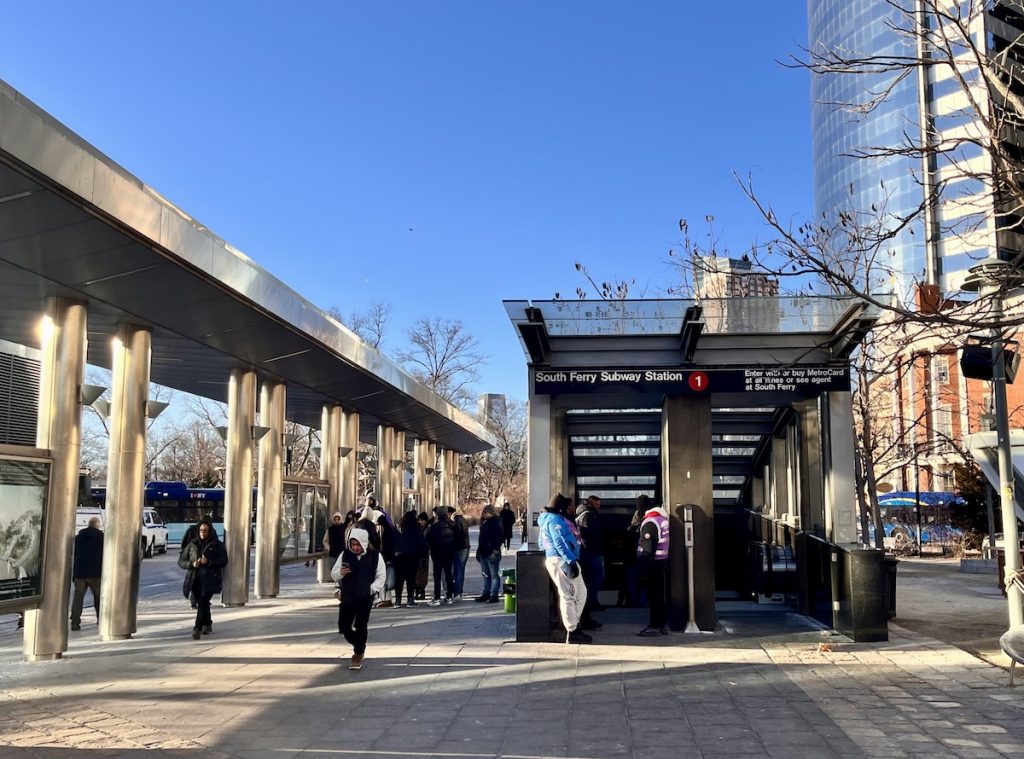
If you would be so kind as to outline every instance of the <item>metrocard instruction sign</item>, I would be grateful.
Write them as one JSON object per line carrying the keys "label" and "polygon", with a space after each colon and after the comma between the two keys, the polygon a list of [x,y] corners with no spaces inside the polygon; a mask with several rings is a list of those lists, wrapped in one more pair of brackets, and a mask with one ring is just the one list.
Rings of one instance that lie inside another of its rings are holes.
{"label": "metrocard instruction sign", "polygon": [[849,366],[801,365],[795,366],[683,369],[659,368],[601,369],[535,369],[533,373],[534,393],[541,395],[620,392],[663,393],[669,395],[714,393],[719,392],[788,392],[806,395],[835,391],[848,391],[851,387]]}

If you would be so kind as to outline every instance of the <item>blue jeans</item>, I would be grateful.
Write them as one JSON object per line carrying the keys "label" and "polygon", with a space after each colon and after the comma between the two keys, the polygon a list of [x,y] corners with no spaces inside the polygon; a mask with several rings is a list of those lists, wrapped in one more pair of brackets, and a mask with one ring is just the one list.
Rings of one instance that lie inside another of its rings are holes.
{"label": "blue jeans", "polygon": [[464,581],[465,577],[465,570],[468,560],[470,549],[464,548],[456,551],[454,566],[454,594],[461,596],[463,592]]}
{"label": "blue jeans", "polygon": [[501,587],[500,574],[499,576],[501,556],[500,552],[493,552],[491,555],[478,558],[481,567],[481,571],[483,578],[483,589],[481,593],[481,597],[486,596],[496,599],[500,592]]}

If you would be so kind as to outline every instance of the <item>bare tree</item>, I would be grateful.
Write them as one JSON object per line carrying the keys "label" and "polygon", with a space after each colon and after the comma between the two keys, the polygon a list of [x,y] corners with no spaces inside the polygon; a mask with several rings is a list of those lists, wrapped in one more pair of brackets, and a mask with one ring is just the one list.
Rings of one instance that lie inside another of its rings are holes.
{"label": "bare tree", "polygon": [[503,413],[481,416],[480,420],[485,423],[495,438],[495,447],[487,451],[466,456],[459,472],[463,474],[468,499],[496,503],[500,497],[520,503],[524,491],[527,460],[527,405],[524,401],[508,400]]}
{"label": "bare tree", "polygon": [[410,347],[398,353],[397,358],[415,378],[455,405],[468,409],[474,400],[471,385],[479,379],[478,367],[488,359],[480,348],[478,339],[469,333],[461,320],[422,317],[407,331]]}
{"label": "bare tree", "polygon": [[385,340],[393,305],[380,301],[375,301],[364,311],[352,311],[348,317],[343,316],[337,307],[328,308],[328,313],[349,328],[364,342],[380,352],[385,353]]}

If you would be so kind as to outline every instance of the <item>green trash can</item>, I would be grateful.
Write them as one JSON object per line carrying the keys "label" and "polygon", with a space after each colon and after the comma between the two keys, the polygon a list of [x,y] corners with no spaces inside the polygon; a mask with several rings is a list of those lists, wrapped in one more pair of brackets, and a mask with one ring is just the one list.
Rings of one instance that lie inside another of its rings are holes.
{"label": "green trash can", "polygon": [[516,613],[516,572],[515,568],[508,568],[500,571],[502,579],[504,598],[504,610],[508,613]]}

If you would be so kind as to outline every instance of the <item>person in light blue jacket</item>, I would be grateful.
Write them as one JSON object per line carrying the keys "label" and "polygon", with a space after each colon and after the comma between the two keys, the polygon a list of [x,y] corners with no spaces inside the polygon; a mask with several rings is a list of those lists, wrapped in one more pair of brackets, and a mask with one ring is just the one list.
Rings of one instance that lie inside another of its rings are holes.
{"label": "person in light blue jacket", "polygon": [[578,562],[580,551],[580,539],[574,523],[565,517],[571,500],[557,492],[538,519],[540,531],[540,544],[545,552],[545,565],[558,594],[561,617],[567,633],[566,643],[590,643],[593,639],[579,628],[580,620],[586,601],[587,593]]}

